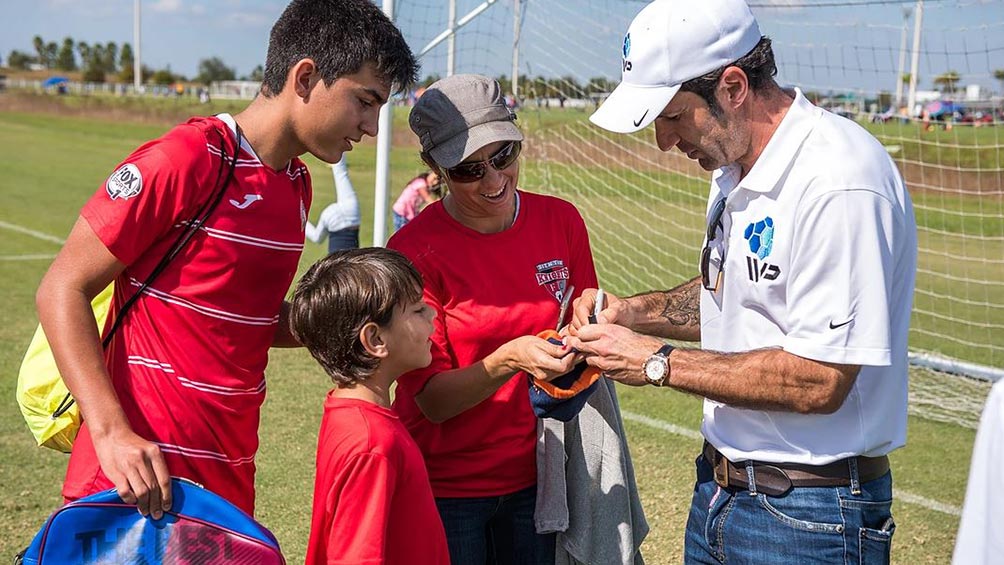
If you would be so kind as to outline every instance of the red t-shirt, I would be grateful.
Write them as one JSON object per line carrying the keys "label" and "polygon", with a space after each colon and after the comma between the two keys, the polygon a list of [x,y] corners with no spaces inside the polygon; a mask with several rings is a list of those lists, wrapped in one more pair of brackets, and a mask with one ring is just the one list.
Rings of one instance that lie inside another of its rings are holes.
{"label": "red t-shirt", "polygon": [[536,484],[535,446],[537,422],[529,402],[527,374],[519,372],[485,401],[439,425],[427,420],[413,400],[433,375],[446,370],[466,367],[481,360],[507,341],[555,327],[561,298],[567,284],[574,284],[576,295],[586,288],[596,287],[597,281],[584,221],[572,204],[553,197],[520,191],[520,209],[513,227],[496,234],[481,234],[455,221],[437,201],[391,238],[387,246],[400,251],[414,263],[425,279],[424,300],[437,310],[430,367],[408,373],[399,379],[393,407],[422,449],[436,497],[486,497],[511,493]]}
{"label": "red t-shirt", "polygon": [[[263,165],[246,142],[238,157],[235,176],[209,220],[127,314],[105,355],[112,382],[134,432],[159,445],[172,475],[190,479],[223,496],[250,514],[254,508],[254,480],[260,407],[265,395],[264,371],[277,326],[281,304],[295,274],[304,241],[303,227],[312,196],[306,166],[296,158],[278,172]],[[228,125],[216,118],[193,118],[132,153],[88,202],[80,213],[104,244],[127,267],[116,280],[111,316],[148,276],[183,228],[226,174],[229,161],[221,166],[221,142],[228,156],[234,153],[235,137]],[[71,455],[62,495],[72,500],[113,486],[101,471],[85,421]]]}
{"label": "red t-shirt", "polygon": [[337,398],[328,394],[319,434],[312,518],[306,558],[306,564],[383,565],[449,565],[450,561],[444,529],[433,497],[421,452],[396,415],[390,410],[363,400]]}

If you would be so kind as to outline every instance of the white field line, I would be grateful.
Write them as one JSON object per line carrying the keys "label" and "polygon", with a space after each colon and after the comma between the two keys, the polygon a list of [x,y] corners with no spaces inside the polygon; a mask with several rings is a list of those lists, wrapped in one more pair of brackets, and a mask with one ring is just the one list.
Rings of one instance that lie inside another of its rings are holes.
{"label": "white field line", "polygon": [[[635,422],[640,424],[694,440],[703,440],[703,435],[697,431],[678,426],[674,424],[628,411],[622,410],[621,413],[624,420]],[[894,497],[903,502],[920,506],[928,509],[957,517],[961,517],[961,508],[899,489],[894,489]]]}
{"label": "white field line", "polygon": [[13,231],[28,235],[36,238],[61,245],[65,244],[65,240],[52,235],[41,232],[22,226],[10,223],[0,220],[0,228],[4,228]]}
{"label": "white field line", "polygon": [[50,260],[54,258],[56,254],[26,254],[22,255],[0,255],[0,261],[22,261],[45,260]]}

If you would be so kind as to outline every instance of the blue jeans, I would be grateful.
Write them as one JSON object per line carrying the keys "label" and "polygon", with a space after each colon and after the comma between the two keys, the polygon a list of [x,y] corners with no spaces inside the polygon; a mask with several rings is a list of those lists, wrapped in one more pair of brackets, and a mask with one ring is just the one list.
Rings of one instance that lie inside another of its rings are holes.
{"label": "blue jeans", "polygon": [[403,226],[407,224],[409,220],[395,212],[392,212],[393,218],[393,223],[395,231],[400,230]]}
{"label": "blue jeans", "polygon": [[508,495],[484,498],[437,498],[436,503],[445,529],[451,561],[455,565],[554,565],[556,534],[536,534],[534,522],[534,511],[536,500],[536,485]]}
{"label": "blue jeans", "polygon": [[702,455],[697,459],[697,480],[687,525],[685,541],[685,563],[767,564],[828,563],[848,565],[889,563],[891,539],[895,528],[890,511],[892,494],[891,473],[860,485],[860,494],[854,495],[849,487],[797,487],[778,497],[732,488],[721,488],[714,480],[712,467]]}
{"label": "blue jeans", "polygon": [[329,232],[328,247],[328,252],[332,253],[336,251],[359,248],[359,227],[353,227],[331,232]]}

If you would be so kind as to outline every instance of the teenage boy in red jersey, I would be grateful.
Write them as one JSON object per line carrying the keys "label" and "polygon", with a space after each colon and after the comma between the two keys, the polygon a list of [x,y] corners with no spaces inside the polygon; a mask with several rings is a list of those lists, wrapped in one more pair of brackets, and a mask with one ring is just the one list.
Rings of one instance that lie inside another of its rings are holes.
{"label": "teenage boy in red jersey", "polygon": [[[296,346],[289,332],[284,297],[295,274],[304,239],[304,226],[311,199],[310,178],[299,155],[307,152],[326,162],[335,162],[365,135],[377,135],[377,114],[394,87],[403,88],[415,80],[416,62],[397,28],[368,0],[293,0],[272,28],[261,93],[242,113],[192,119],[139,148],[122,163],[84,207],[65,244],[42,281],[37,294],[38,313],[63,378],[79,406],[84,420],[70,458],[62,495],[69,501],[112,487],[143,514],[158,518],[171,507],[170,476],[189,477],[251,514],[254,510],[254,481],[260,407],[265,395],[264,371],[270,346]],[[115,290],[110,318],[140,286],[225,176],[236,155],[233,177],[208,220],[127,313],[104,353],[88,301],[114,280]]]}
{"label": "teenage boy in red jersey", "polygon": [[291,332],[310,352],[337,385],[327,394],[318,442],[312,520],[306,563],[449,565],[450,559],[445,536],[420,449],[391,409],[390,388],[402,373],[430,365],[434,310],[424,303],[422,277],[400,252],[376,247],[335,252],[312,266],[298,283],[290,309]]}

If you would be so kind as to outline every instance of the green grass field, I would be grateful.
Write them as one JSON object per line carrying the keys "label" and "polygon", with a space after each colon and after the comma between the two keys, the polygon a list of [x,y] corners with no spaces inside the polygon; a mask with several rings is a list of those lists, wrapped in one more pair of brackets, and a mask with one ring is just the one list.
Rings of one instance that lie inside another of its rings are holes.
{"label": "green grass field", "polygon": [[[73,115],[0,111],[0,184],[0,221],[65,238],[82,204],[130,150],[168,129],[161,114],[145,123],[125,117],[95,119]],[[17,368],[36,323],[33,294],[58,244],[0,227],[0,309],[5,313],[0,328],[0,388],[8,400],[0,406],[0,561],[25,546],[50,511],[60,503],[59,492],[66,456],[35,447],[13,400]],[[258,519],[275,532],[290,563],[302,562],[308,533],[315,441],[327,378],[304,351],[275,351],[268,370],[269,394],[263,410],[258,468]],[[898,497],[893,509],[898,523],[893,552],[896,563],[945,563],[950,560],[958,519],[950,510],[962,506],[974,432],[967,428],[910,417],[908,446],[892,454]],[[643,549],[649,564],[679,563],[693,477],[693,460],[700,446],[697,440],[668,431],[673,426],[697,431],[701,419],[700,400],[671,391],[619,388],[624,412],[655,419],[671,426],[658,427],[631,419],[626,423],[643,500],[652,531]],[[581,202],[590,226],[610,220],[604,214],[657,214],[688,210],[679,225],[667,225],[668,240],[695,249],[694,233],[700,233],[699,220],[692,219],[692,210],[704,206],[696,183],[675,200],[656,202],[608,191],[570,192],[577,198],[596,198],[601,202]],[[618,267],[634,260],[652,287],[667,286],[691,268],[686,261],[665,265],[649,260],[638,249],[623,249],[614,230],[600,242],[594,240],[601,279],[625,290],[639,279],[620,276]],[[359,145],[348,157],[364,215],[363,243],[371,242],[374,145]],[[561,185],[598,179],[597,186],[613,186],[624,172],[582,171],[552,167],[548,171],[527,163],[524,186]],[[410,144],[393,150],[391,185],[396,192],[421,166]],[[333,194],[329,172],[321,162],[307,158],[315,183],[314,219]],[[301,272],[322,254],[323,248],[308,243],[301,262]],[[211,108],[173,108],[166,114],[236,110],[215,105]],[[949,507],[949,512],[933,510],[938,504]],[[569,113],[553,120],[570,121]],[[399,111],[394,123],[404,125]]]}

